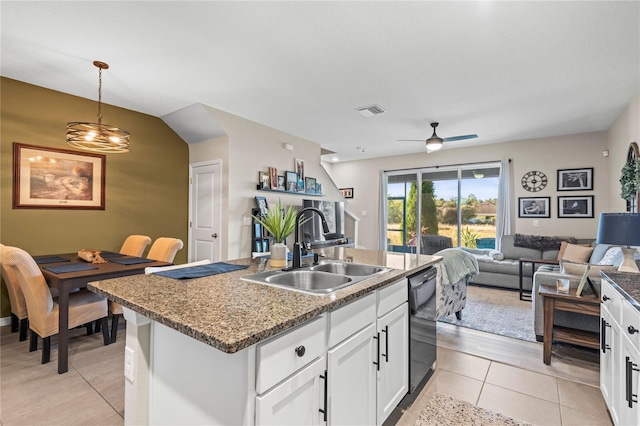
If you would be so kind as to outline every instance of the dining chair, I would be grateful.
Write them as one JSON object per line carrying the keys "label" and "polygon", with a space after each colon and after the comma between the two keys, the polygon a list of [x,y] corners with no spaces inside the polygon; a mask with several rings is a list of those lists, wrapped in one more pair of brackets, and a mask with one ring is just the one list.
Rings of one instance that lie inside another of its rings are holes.
{"label": "dining chair", "polygon": [[149,259],[168,262],[172,262],[177,252],[178,251],[183,248],[183,244],[182,240],[175,238],[164,237],[160,237],[155,240],[150,249],[146,257]]}
{"label": "dining chair", "polygon": [[[184,243],[180,239],[164,237],[159,237],[152,245],[147,256],[148,259],[152,259],[160,261],[172,262],[178,250],[182,249]],[[112,315],[111,336],[110,338],[112,343],[116,341],[117,335],[118,323],[120,318],[123,317],[123,310],[121,305],[113,301],[109,301],[109,309]]]}
{"label": "dining chair", "polygon": [[[3,250],[3,263],[10,267],[17,279],[25,299],[28,313],[30,333],[30,352],[37,350],[37,337],[39,336],[43,339],[42,364],[50,362],[50,337],[58,333],[59,315],[59,306],[52,296],[51,292],[41,271],[33,258],[25,251],[16,247],[9,247]],[[89,325],[97,320],[101,320],[104,344],[109,345],[107,300],[100,296],[86,289],[81,289],[69,295],[68,325],[70,329],[83,325]],[[91,329],[87,326],[88,334]]]}
{"label": "dining chair", "polygon": [[140,257],[142,256],[145,249],[151,242],[152,240],[149,236],[141,235],[129,235],[125,240],[118,253],[131,256]]}
{"label": "dining chair", "polygon": [[7,288],[9,297],[11,312],[11,333],[19,331],[19,341],[26,341],[28,326],[28,314],[26,302],[16,276],[11,268],[5,262],[6,251],[11,247],[0,244],[0,254],[1,274]]}

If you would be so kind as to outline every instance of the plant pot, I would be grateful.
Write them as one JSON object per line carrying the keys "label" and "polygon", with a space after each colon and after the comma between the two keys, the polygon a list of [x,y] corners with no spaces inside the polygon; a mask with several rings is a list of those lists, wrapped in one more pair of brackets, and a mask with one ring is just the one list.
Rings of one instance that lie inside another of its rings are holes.
{"label": "plant pot", "polygon": [[286,245],[282,243],[275,243],[271,245],[270,252],[270,266],[277,268],[283,268],[287,266],[287,257],[288,249]]}

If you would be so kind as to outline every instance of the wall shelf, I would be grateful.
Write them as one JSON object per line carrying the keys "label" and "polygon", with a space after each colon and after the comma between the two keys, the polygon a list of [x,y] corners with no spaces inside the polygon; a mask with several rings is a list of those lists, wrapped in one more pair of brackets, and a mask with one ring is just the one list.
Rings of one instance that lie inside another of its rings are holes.
{"label": "wall shelf", "polygon": [[307,192],[290,191],[284,190],[270,189],[260,188],[259,184],[256,189],[260,191],[273,192],[290,194],[307,196],[320,197],[324,196],[324,194],[306,193]]}

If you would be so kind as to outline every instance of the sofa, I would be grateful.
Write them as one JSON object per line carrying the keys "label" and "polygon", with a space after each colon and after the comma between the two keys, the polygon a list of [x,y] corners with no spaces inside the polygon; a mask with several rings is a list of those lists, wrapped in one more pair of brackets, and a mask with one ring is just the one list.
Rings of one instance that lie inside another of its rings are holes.
{"label": "sofa", "polygon": [[[500,251],[487,249],[482,250],[461,248],[474,255],[478,261],[479,273],[471,278],[471,283],[513,289],[519,289],[519,258],[527,258],[553,260],[558,259],[559,249],[538,249],[514,246],[516,235],[503,235],[500,240]],[[530,291],[532,287],[532,276],[531,263],[524,263],[523,268],[523,290]],[[559,271],[559,266],[541,265],[536,265],[536,269],[554,270]],[[571,239],[580,244],[590,244],[594,239]]]}

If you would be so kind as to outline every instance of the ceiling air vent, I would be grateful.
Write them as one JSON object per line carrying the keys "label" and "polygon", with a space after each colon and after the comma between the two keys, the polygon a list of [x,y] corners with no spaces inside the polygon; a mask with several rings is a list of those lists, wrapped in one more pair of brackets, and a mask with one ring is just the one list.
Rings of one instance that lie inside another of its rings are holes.
{"label": "ceiling air vent", "polygon": [[385,113],[388,112],[381,107],[382,106],[376,105],[370,105],[372,106],[364,107],[356,109],[360,114],[366,117],[370,117],[376,115]]}

